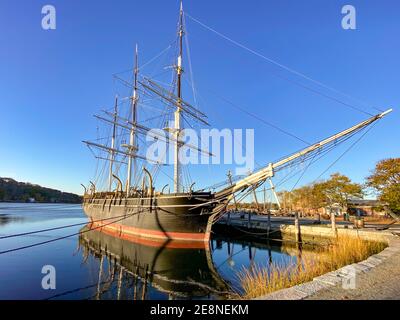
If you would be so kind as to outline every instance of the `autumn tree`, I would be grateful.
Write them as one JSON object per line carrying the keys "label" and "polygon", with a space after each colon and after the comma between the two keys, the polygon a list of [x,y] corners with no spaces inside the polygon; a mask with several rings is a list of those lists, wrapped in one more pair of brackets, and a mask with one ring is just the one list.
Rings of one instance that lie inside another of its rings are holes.
{"label": "autumn tree", "polygon": [[278,193],[283,210],[286,211],[289,209],[301,210],[301,212],[310,214],[311,212],[318,213],[318,209],[325,207],[332,207],[333,204],[337,204],[345,211],[347,211],[347,204],[349,199],[354,198],[359,198],[363,196],[363,192],[361,184],[353,183],[347,176],[336,173],[331,175],[328,180],[316,182],[296,189],[291,191],[282,191]]}
{"label": "autumn tree", "polygon": [[291,209],[292,205],[292,193],[288,191],[284,190],[285,191],[281,191],[277,194],[281,204],[283,211],[287,212]]}
{"label": "autumn tree", "polygon": [[[314,212],[318,212],[318,209],[324,207],[327,203],[325,195],[323,191],[323,186],[324,188],[323,182],[316,182],[311,185],[311,188],[309,196],[309,203],[310,209],[314,210]],[[319,215],[319,219],[321,218]]]}
{"label": "autumn tree", "polygon": [[351,179],[344,175],[337,173],[333,173],[327,181],[321,183],[321,191],[325,197],[326,205],[331,206],[336,203],[345,211],[347,211],[347,204],[349,199],[354,198],[362,198],[363,194],[362,186],[359,184],[351,182]]}
{"label": "autumn tree", "polygon": [[303,213],[311,214],[311,212],[316,210],[324,206],[325,200],[324,196],[322,192],[321,185],[320,183],[314,183],[309,185],[303,186],[294,190],[291,192],[292,202],[294,208],[299,210]]}
{"label": "autumn tree", "polygon": [[302,213],[304,213],[309,210],[310,206],[309,204],[310,200],[311,187],[309,186],[303,186],[292,191],[292,202],[295,208],[295,209],[299,209]]}
{"label": "autumn tree", "polygon": [[387,204],[392,211],[396,213],[400,213],[400,158],[390,158],[382,160],[377,163],[375,168],[371,175],[367,177],[367,181],[366,185],[374,189],[378,194],[379,200]]}

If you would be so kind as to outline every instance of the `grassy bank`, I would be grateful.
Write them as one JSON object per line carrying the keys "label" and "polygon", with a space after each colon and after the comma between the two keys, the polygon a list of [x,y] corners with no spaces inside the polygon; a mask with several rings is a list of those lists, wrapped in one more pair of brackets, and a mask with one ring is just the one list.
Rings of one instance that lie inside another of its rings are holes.
{"label": "grassy bank", "polygon": [[386,243],[369,241],[363,240],[356,237],[344,236],[340,236],[330,244],[316,249],[312,254],[303,254],[301,258],[284,266],[274,263],[268,268],[257,266],[248,269],[244,269],[238,274],[243,291],[238,297],[245,299],[255,298],[282,289],[291,287],[306,282],[310,281],[315,277],[338,269],[344,266],[364,260],[370,256],[383,250],[387,245]]}

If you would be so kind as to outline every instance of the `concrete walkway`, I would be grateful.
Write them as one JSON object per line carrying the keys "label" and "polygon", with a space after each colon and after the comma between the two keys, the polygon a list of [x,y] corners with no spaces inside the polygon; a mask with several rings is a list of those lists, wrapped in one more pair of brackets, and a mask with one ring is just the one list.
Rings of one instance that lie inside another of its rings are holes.
{"label": "concrete walkway", "polygon": [[318,291],[317,293],[306,298],[306,300],[358,300],[400,300],[400,252],[396,252],[385,260],[378,266],[364,273],[357,274],[355,284],[355,289],[343,289],[341,284]]}
{"label": "concrete walkway", "polygon": [[[377,254],[372,256],[365,260],[315,278],[313,281],[282,290],[257,298],[257,300],[353,300],[382,300],[393,299],[400,300],[400,223],[392,224],[384,231],[377,231],[377,228],[381,228],[382,224],[367,223],[363,229],[353,229],[352,223],[341,221],[337,223],[339,234],[356,234],[364,239],[377,240],[384,238],[389,240],[389,247]],[[303,235],[323,236],[332,232],[328,226],[331,221],[322,220],[320,225],[315,225],[315,220],[310,218],[300,218]],[[271,217],[271,228],[279,228],[284,234],[290,234],[293,230],[294,219],[289,217]],[[231,214],[229,223],[226,216],[221,219],[220,224],[227,224],[247,228],[249,223],[246,214],[243,220],[239,214]],[[250,228],[266,230],[267,216],[251,216]],[[355,285],[348,286],[349,275]]]}
{"label": "concrete walkway", "polygon": [[[363,261],[346,266],[339,269],[317,277],[311,281],[285,289],[280,290],[264,296],[257,298],[257,300],[347,300],[351,299],[356,300],[374,300],[393,299],[400,300],[400,236],[396,233],[388,231],[383,232],[365,231],[359,231],[358,236],[373,240],[383,237],[389,242],[389,246],[381,252],[371,256]],[[339,233],[348,232],[356,232],[352,230],[338,229]]]}

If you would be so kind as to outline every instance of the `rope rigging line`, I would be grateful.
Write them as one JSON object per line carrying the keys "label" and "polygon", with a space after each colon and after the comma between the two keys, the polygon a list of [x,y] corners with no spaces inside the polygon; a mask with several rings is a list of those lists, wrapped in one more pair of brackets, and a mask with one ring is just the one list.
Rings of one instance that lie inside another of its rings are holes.
{"label": "rope rigging line", "polygon": [[[376,124],[376,123],[370,127],[355,141],[335,160],[316,178],[312,181],[312,183],[316,182],[319,179],[332,167],[348,152],[373,128]],[[283,178],[282,180],[277,183],[275,187],[277,188],[284,184],[291,179],[297,175],[302,171],[300,170],[291,175],[291,176],[287,177],[290,173],[284,177]],[[335,146],[330,146],[329,150],[325,150],[325,152],[317,158],[309,163],[308,167],[312,164],[319,160],[321,158],[326,155],[331,151],[332,151]],[[348,139],[352,137],[355,134],[352,134]]]}
{"label": "rope rigging line", "polygon": [[[40,229],[40,230],[26,232],[8,235],[2,236],[0,236],[0,240],[10,238],[35,234],[42,233],[50,231],[58,230],[88,224],[88,221],[85,222],[67,225],[56,227],[44,229]],[[103,221],[124,217],[127,215],[120,215],[122,216],[118,216],[109,218],[100,219],[91,221],[90,223],[94,222]]]}
{"label": "rope rigging line", "polygon": [[291,190],[292,192],[294,189],[298,184],[303,177],[306,172],[310,166],[313,162],[314,158],[316,157],[317,153],[315,153],[310,161],[302,171],[302,172],[300,176],[292,187]]}
{"label": "rope rigging line", "polygon": [[[244,154],[246,153],[243,143],[237,139],[235,141],[235,135],[232,137],[234,138],[233,143],[235,143],[239,144],[241,149]],[[216,109],[212,108],[211,111],[217,116],[220,121],[221,119],[222,121],[223,117]],[[261,166],[254,158],[254,161],[258,167],[262,167]],[[204,101],[201,95],[198,92],[198,96]],[[201,143],[201,140],[200,141]]]}
{"label": "rope rigging line", "polygon": [[[330,150],[342,143],[353,137],[353,136],[366,129],[366,127],[360,128],[348,135],[335,140],[325,146],[323,151],[321,152],[321,148],[315,150],[304,157],[299,158],[294,161],[295,162],[290,162],[287,164],[275,170],[275,171],[279,171],[287,167],[293,165],[291,164],[296,163],[304,161],[315,153],[322,153],[327,152],[327,150]],[[289,155],[282,157],[278,159],[274,161],[279,161],[285,158],[290,155],[289,153]],[[300,151],[299,149],[297,152]]]}
{"label": "rope rigging line", "polygon": [[[275,170],[276,173],[282,171],[283,169],[296,167],[300,164],[310,160],[311,159],[307,166],[307,168],[299,170],[293,173],[293,171],[289,172],[276,184],[275,188],[279,187],[303,171],[303,176],[305,170],[320,159],[325,156],[340,144],[350,139],[355,135],[360,132],[367,129],[365,127],[359,130],[358,130],[347,136],[334,141],[329,145],[322,150],[318,149],[304,157],[299,158],[294,161],[287,164]],[[224,181],[204,189],[216,189],[228,185],[229,181],[227,180]],[[233,177],[233,182],[244,177],[235,176],[237,177]],[[366,134],[364,133],[356,142],[357,142]],[[262,168],[256,168],[255,171],[262,169]],[[371,129],[372,127],[368,128]]]}
{"label": "rope rigging line", "polygon": [[[341,95],[351,99],[355,101],[356,99],[347,94],[340,91],[310,77],[302,73],[280,63],[240,43],[234,40],[212,28],[203,23],[197,19],[193,17],[187,13],[185,13],[186,16],[206,29],[212,32],[235,45],[279,67],[289,72],[305,79],[324,88]],[[373,115],[355,106],[342,101],[341,100],[322,93],[306,86],[302,85],[299,82],[291,81],[303,87],[313,91],[335,101],[343,104],[365,114]],[[382,111],[377,108],[371,107],[379,111]],[[283,77],[285,80],[290,80],[284,77]]]}
{"label": "rope rigging line", "polygon": [[328,168],[323,171],[314,181],[318,180],[321,177],[331,168],[344,156],[359,142],[360,142],[362,138],[366,136],[366,135],[377,123],[376,121],[372,126],[367,129],[363,134],[346,149],[335,161],[328,166]]}
{"label": "rope rigging line", "polygon": [[[335,143],[331,145],[327,148],[321,152],[317,152],[316,151],[315,156],[319,154],[320,155],[316,158],[313,157],[313,158],[309,164],[308,167],[315,163],[316,162],[320,159],[324,157],[329,153],[340,143],[342,143],[353,137],[358,132],[354,132],[354,133],[342,140],[338,143]],[[292,171],[287,174],[278,182],[277,182],[275,187],[277,188],[284,184],[302,172],[302,170],[297,170],[297,171],[293,173],[293,171]],[[294,167],[298,165],[298,161],[288,166],[286,166],[280,170],[279,171],[283,170],[282,169]],[[319,176],[318,178],[314,179],[314,181],[319,180]],[[306,161],[309,159],[304,159],[302,160]],[[361,129],[364,130],[365,128]]]}
{"label": "rope rigging line", "polygon": [[[282,170],[287,168],[291,168],[297,166],[300,162],[304,162],[308,160],[315,154],[320,154],[320,156],[311,163],[315,162],[324,156],[332,150],[337,145],[333,144],[326,148],[321,152],[321,150],[318,150],[313,153],[310,154],[305,157],[300,158],[292,162],[291,162],[275,171],[276,172],[278,172]],[[206,188],[204,189],[215,189],[223,186],[228,184],[229,182],[228,180],[224,180],[224,181],[213,185]],[[297,172],[293,175],[286,179],[288,175],[289,176],[292,172],[289,172],[281,180],[285,179],[287,180],[283,181],[283,183],[290,179],[294,176],[300,173],[301,172]],[[232,178],[232,182],[235,182],[240,179],[245,178],[242,176],[235,176]],[[260,166],[254,170],[254,172],[262,169],[263,167],[264,166]],[[277,187],[282,183],[280,182],[275,186]],[[347,138],[349,138],[356,133],[353,133],[352,135]],[[344,142],[346,140],[344,140],[340,142]]]}
{"label": "rope rigging line", "polygon": [[185,40],[187,55],[188,56],[189,68],[190,77],[193,96],[193,99],[196,106],[197,104],[197,98],[196,94],[195,85],[194,81],[192,64],[191,57],[189,42],[185,16],[183,16],[184,23],[185,27],[185,34],[186,32]]}
{"label": "rope rigging line", "polygon": [[221,96],[215,92],[210,90],[207,91],[209,91],[218,98],[222,100],[233,107],[246,114],[263,123],[279,131],[308,145],[312,144],[294,134],[287,131],[272,123],[267,121],[264,119],[253,113],[233,102]]}
{"label": "rope rigging line", "polygon": [[[126,215],[122,218],[103,225],[85,230],[81,232],[81,231],[64,236],[32,244],[14,248],[6,250],[0,251],[0,255],[13,252],[22,250],[38,246],[43,245],[54,242],[72,237],[78,235],[89,232],[90,231],[103,228],[105,226],[121,221],[134,215],[138,214],[139,213],[135,213],[127,215]],[[116,218],[115,216],[114,219]]]}
{"label": "rope rigging line", "polygon": [[[155,56],[149,60],[145,63],[141,65],[138,69],[139,70],[143,69],[145,67],[157,59],[163,54],[170,49],[175,42],[174,40],[171,44],[170,44]],[[130,68],[119,72],[117,72],[112,75],[118,75],[124,73],[131,72],[135,69],[134,68]]]}
{"label": "rope rigging line", "polygon": [[[99,141],[106,140],[108,141],[111,137],[112,136],[108,136],[99,138],[93,139],[90,140],[92,141]],[[126,137],[129,133],[127,132],[125,132],[121,134],[117,134],[116,137],[117,138],[121,137],[125,137],[126,139]]]}
{"label": "rope rigging line", "polygon": [[[97,159],[94,173],[92,177],[94,181],[98,176],[99,171],[99,167],[100,159]],[[87,146],[94,157],[96,158],[96,154],[94,152],[90,147],[88,144]],[[97,125],[96,132],[97,138],[99,138],[99,128]]]}

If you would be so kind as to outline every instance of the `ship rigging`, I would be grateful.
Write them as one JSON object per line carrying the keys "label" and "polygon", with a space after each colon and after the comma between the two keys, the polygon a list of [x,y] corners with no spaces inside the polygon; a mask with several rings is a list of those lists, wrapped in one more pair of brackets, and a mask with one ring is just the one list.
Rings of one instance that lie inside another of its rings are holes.
{"label": "ship rigging", "polygon": [[[120,99],[117,95],[112,112],[104,109],[101,115],[94,115],[98,120],[111,127],[112,133],[109,144],[98,141],[83,141],[94,153],[97,159],[108,165],[107,186],[105,192],[100,189],[98,181],[90,182],[91,188],[85,188],[83,205],[84,211],[97,226],[102,227],[101,220],[123,215],[134,214],[117,224],[107,224],[104,228],[111,233],[145,237],[163,241],[167,239],[179,241],[201,242],[208,243],[212,226],[224,213],[229,203],[241,199],[268,181],[274,190],[272,179],[277,172],[301,162],[309,161],[313,162],[330,150],[371,125],[393,110],[389,109],[357,124],[279,160],[263,166],[244,177],[233,177],[212,189],[194,189],[194,184],[190,178],[190,174],[180,161],[180,152],[185,148],[191,149],[209,156],[213,156],[210,152],[185,142],[182,138],[182,134],[185,121],[191,127],[193,123],[203,126],[209,126],[209,121],[205,113],[183,97],[183,68],[185,27],[183,6],[181,1],[178,22],[176,45],[177,51],[173,65],[167,71],[173,70],[172,85],[141,74],[138,50],[136,45],[132,81],[126,80],[115,74],[115,79],[130,90],[130,95],[126,98]],[[146,157],[146,143],[144,139],[150,132],[154,139],[162,140],[173,146],[173,177],[169,176],[173,183],[173,192],[166,191],[169,185],[165,185],[158,191],[156,182],[158,174],[164,162]],[[152,117],[140,122],[142,107],[150,107]],[[162,129],[161,133],[144,122],[157,118]],[[121,106],[129,101],[128,113],[124,116]],[[126,174],[120,175],[122,166],[126,166]],[[173,122],[163,126],[171,117]],[[128,136],[128,141],[119,138]],[[149,101],[158,103],[150,106]]]}

